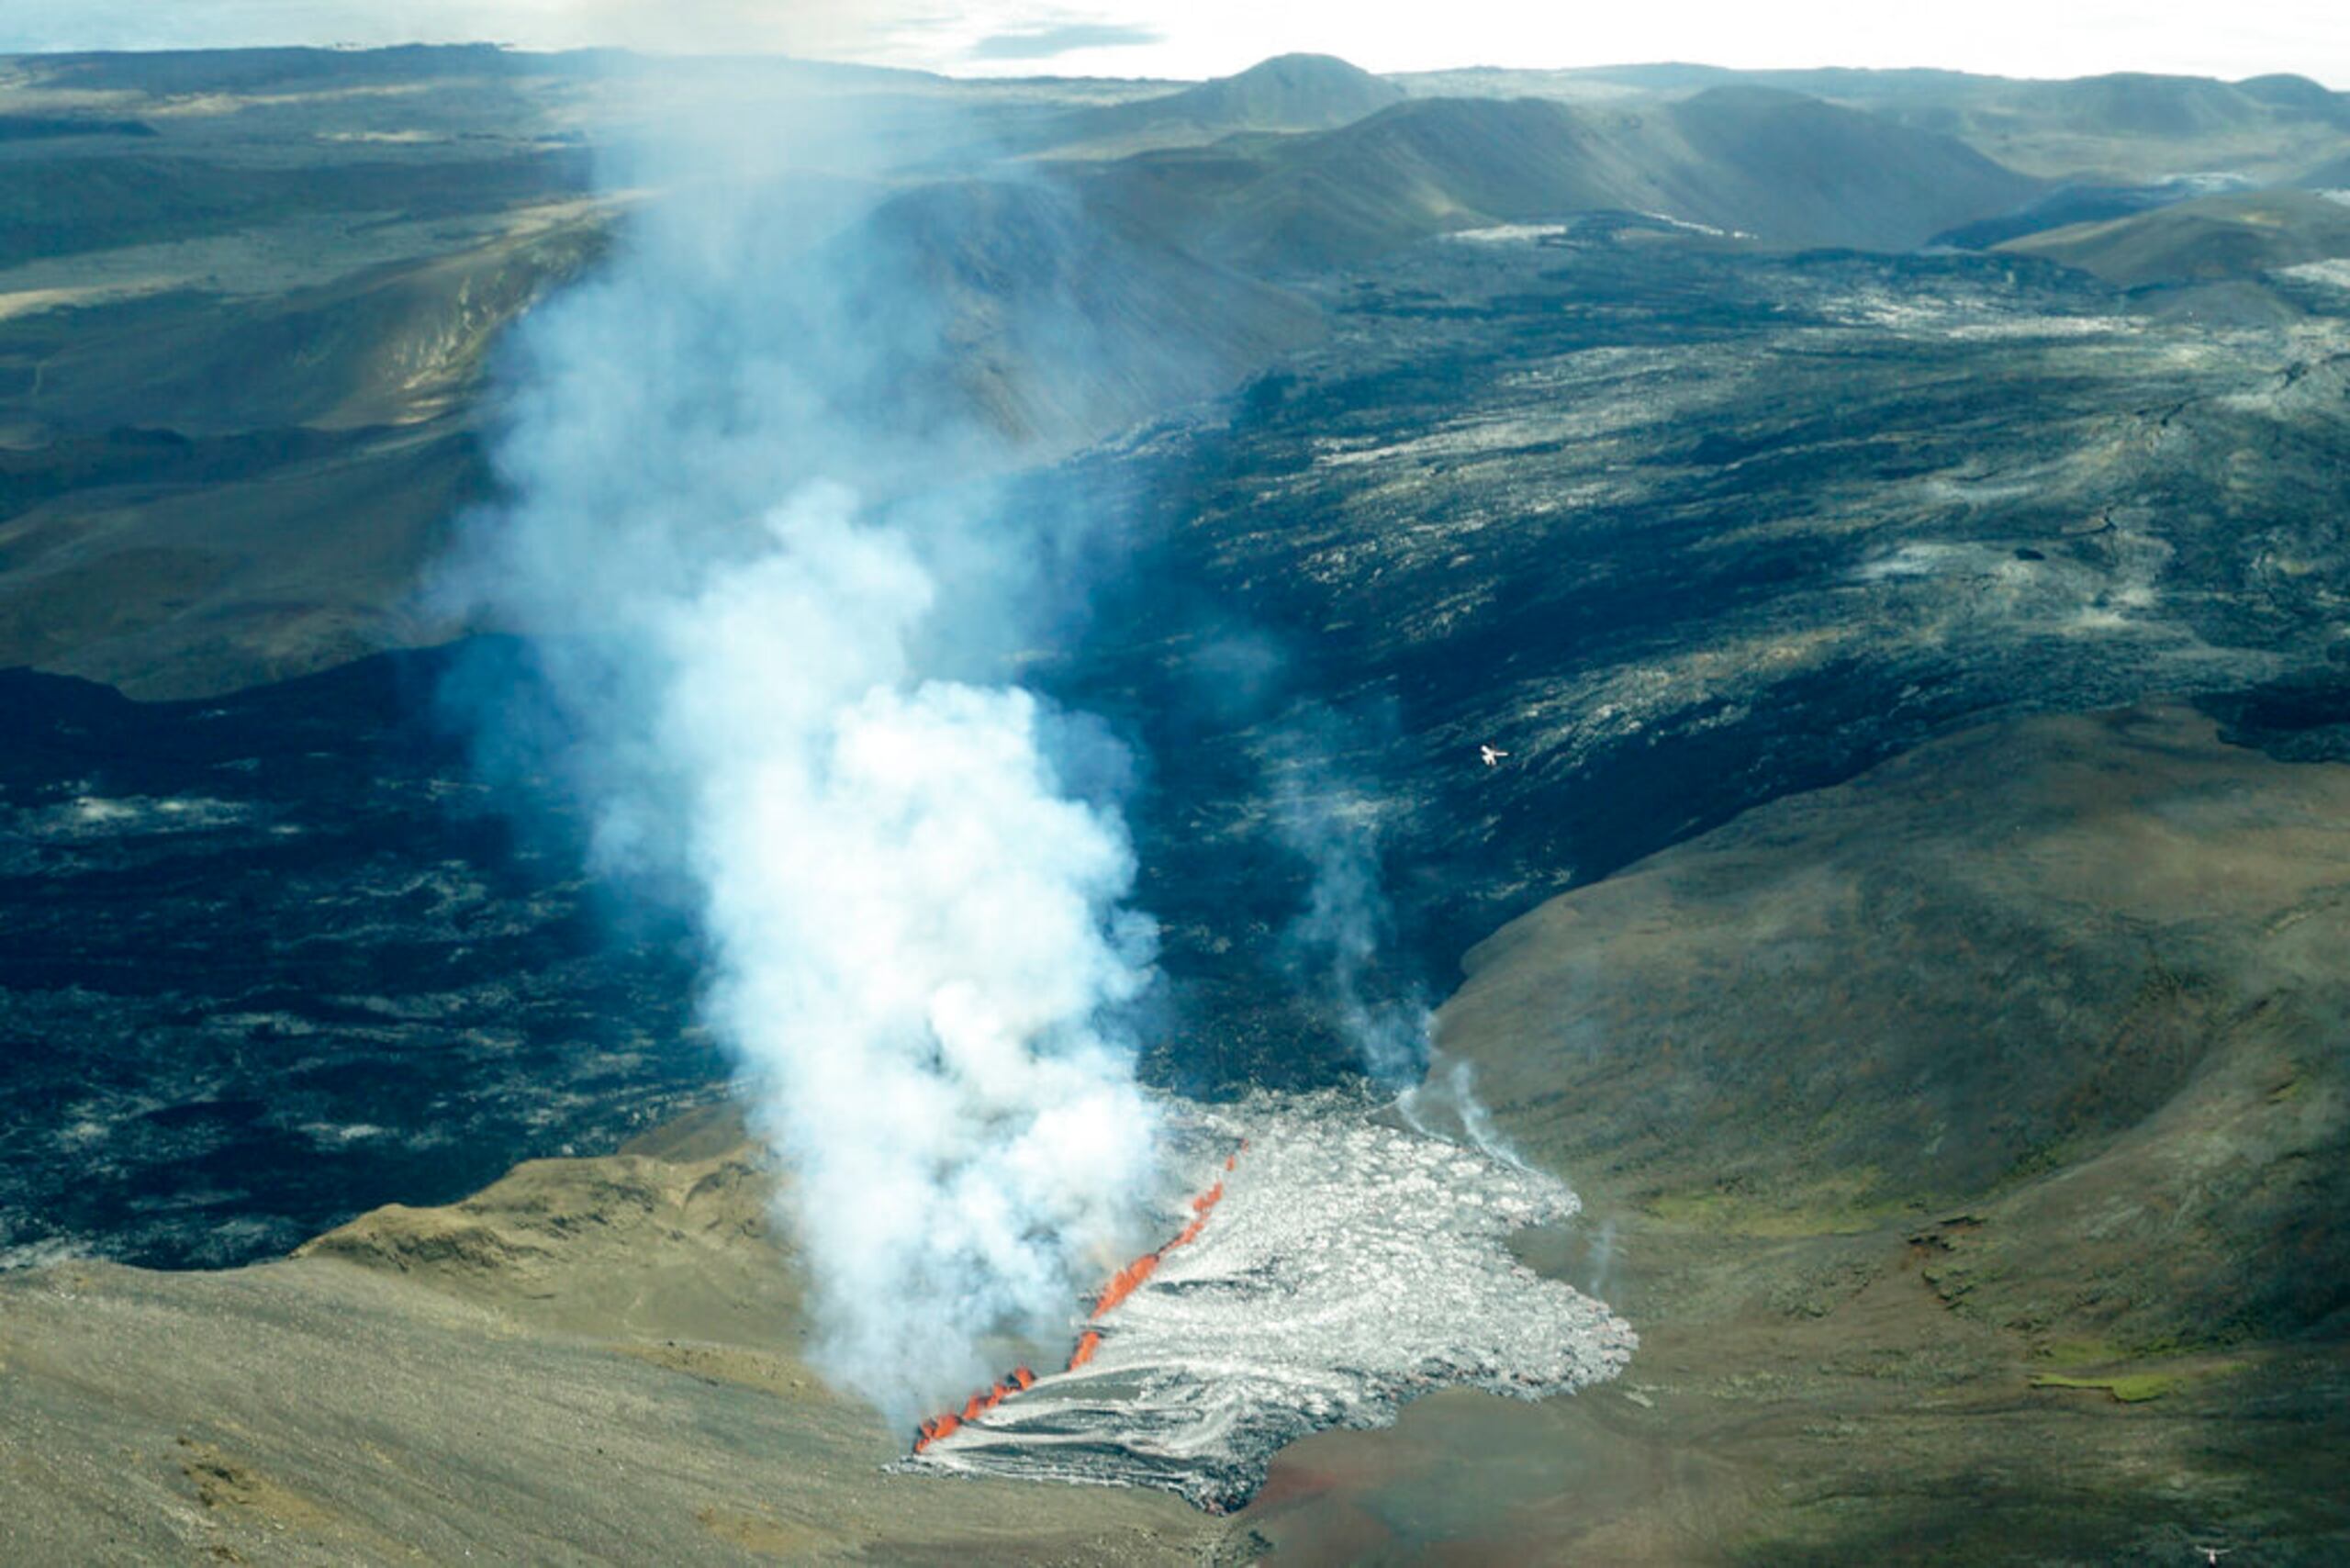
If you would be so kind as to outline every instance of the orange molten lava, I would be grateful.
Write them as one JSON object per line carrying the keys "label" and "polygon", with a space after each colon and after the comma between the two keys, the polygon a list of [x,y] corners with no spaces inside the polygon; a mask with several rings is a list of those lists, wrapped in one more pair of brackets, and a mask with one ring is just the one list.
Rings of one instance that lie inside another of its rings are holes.
{"label": "orange molten lava", "polygon": [[1134,1260],[1113,1277],[1099,1297],[1091,1316],[1098,1319],[1125,1300],[1155,1270],[1161,1255],[1154,1250]]}
{"label": "orange molten lava", "polygon": [[942,1415],[922,1424],[919,1436],[914,1444],[914,1452],[920,1453],[933,1442],[950,1435],[961,1426],[961,1420],[951,1413]]}
{"label": "orange molten lava", "polygon": [[1024,1389],[1035,1381],[1035,1375],[1025,1365],[1017,1368],[983,1393],[972,1395],[959,1412],[944,1413],[921,1423],[912,1450],[920,1454],[932,1443],[951,1434],[968,1423],[974,1422],[1018,1389]]}
{"label": "orange molten lava", "polygon": [[[1196,1239],[1225,1193],[1222,1180],[1191,1201],[1192,1218],[1181,1231],[1158,1249],[1136,1259],[1113,1275],[1098,1298],[1090,1316],[1098,1319],[1122,1303],[1149,1278],[1166,1254]],[[1028,1390],[1039,1380],[1030,1369],[1023,1364],[988,1389],[969,1396],[959,1413],[946,1412],[922,1423],[912,1450],[917,1454],[971,1422],[975,1422],[1007,1398]],[[1080,1335],[1065,1368],[1072,1372],[1091,1361],[1104,1336],[1090,1327]],[[1225,1160],[1225,1172],[1236,1170],[1238,1154],[1246,1152],[1249,1144],[1243,1138],[1238,1150]]]}

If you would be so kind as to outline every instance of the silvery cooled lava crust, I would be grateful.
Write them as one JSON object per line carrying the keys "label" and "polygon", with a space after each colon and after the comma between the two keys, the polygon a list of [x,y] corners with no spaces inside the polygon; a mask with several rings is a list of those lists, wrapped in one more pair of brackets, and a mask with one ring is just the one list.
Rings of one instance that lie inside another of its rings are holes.
{"label": "silvery cooled lava crust", "polygon": [[1637,1346],[1631,1327],[1599,1302],[1518,1263],[1506,1242],[1519,1229],[1572,1220],[1580,1204],[1564,1182],[1496,1155],[1374,1121],[1360,1103],[1325,1095],[1184,1110],[1169,1143],[1202,1191],[1220,1180],[1225,1189],[1192,1241],[1167,1250],[1144,1284],[1088,1325],[1101,1339],[1082,1366],[1046,1377],[905,1461],[906,1470],[1163,1488],[1219,1513],[1241,1506],[1261,1485],[1274,1452],[1317,1429],[1386,1426],[1410,1398],[1455,1384],[1531,1400],[1617,1375]]}

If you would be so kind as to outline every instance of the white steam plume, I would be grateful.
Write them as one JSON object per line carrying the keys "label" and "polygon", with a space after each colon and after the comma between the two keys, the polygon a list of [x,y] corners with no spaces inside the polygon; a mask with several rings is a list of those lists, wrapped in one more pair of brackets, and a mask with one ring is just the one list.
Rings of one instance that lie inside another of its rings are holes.
{"label": "white steam plume", "polygon": [[1509,1165],[1527,1168],[1475,1092],[1473,1066],[1467,1058],[1437,1059],[1434,1043],[1436,1016],[1416,980],[1397,972],[1393,913],[1382,879],[1379,801],[1351,780],[1337,756],[1337,741],[1348,725],[1328,709],[1311,708],[1277,735],[1270,774],[1275,836],[1312,871],[1306,902],[1282,935],[1290,967],[1301,982],[1315,990],[1372,1081],[1396,1092],[1395,1110],[1408,1126],[1427,1137],[1452,1137],[1440,1129],[1449,1122],[1460,1140]]}
{"label": "white steam plume", "polygon": [[1291,968],[1307,986],[1319,991],[1335,1025],[1374,1080],[1393,1090],[1413,1085],[1427,1067],[1432,1014],[1417,984],[1398,984],[1393,972],[1393,917],[1381,878],[1378,801],[1348,780],[1336,760],[1328,734],[1340,721],[1318,709],[1281,735],[1270,780],[1277,840],[1304,861],[1313,874],[1305,903],[1283,935]]}
{"label": "white steam plume", "polygon": [[977,425],[888,395],[896,369],[936,351],[937,301],[875,298],[876,279],[904,274],[837,235],[811,252],[774,214],[768,190],[720,171],[640,215],[597,278],[553,301],[523,324],[498,465],[512,501],[476,521],[451,581],[484,615],[532,637],[548,694],[573,739],[564,765],[593,809],[599,864],[685,890],[708,946],[708,1020],[737,1055],[756,1126],[785,1155],[789,1212],[809,1262],[822,1369],[901,1422],[984,1379],[981,1340],[998,1330],[1055,1331],[1122,1242],[1152,1161],[1153,1121],[1117,1018],[1152,980],[1154,927],[1124,907],[1135,868],[1113,807],[1069,786],[1117,771],[1100,734],[979,670],[987,654],[956,628],[1000,628],[1035,538],[969,478],[1008,457]]}

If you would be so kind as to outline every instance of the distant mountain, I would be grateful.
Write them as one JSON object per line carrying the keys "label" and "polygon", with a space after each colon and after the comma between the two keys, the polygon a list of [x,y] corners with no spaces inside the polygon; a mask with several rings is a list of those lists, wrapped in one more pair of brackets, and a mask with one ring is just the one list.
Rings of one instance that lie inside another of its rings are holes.
{"label": "distant mountain", "polygon": [[2234,84],[2236,91],[2247,97],[2272,106],[2342,120],[2350,120],[2350,96],[2336,93],[2309,77],[2288,73],[2275,73],[2243,80]]}
{"label": "distant mountain", "polygon": [[294,88],[342,88],[368,82],[413,87],[420,83],[526,77],[598,79],[618,76],[675,76],[751,71],[829,85],[884,85],[940,81],[929,73],[777,57],[685,57],[641,54],[612,49],[543,51],[513,50],[487,43],[397,45],[373,49],[277,47],[0,55],[47,86],[91,91],[166,94],[280,92]]}
{"label": "distant mountain", "polygon": [[1480,70],[1404,74],[1393,79],[1416,95],[1542,96],[1572,103],[1641,106],[1721,86],[1771,86],[1870,112],[1914,128],[1955,136],[2009,168],[2082,185],[2147,185],[2181,173],[2230,171],[2272,181],[2337,150],[2350,118],[2350,99],[2304,77],[2278,74],[2230,83],[2198,77],[2120,73],[2065,80],[2021,80],[1942,70],[1838,68],[1743,72],[1681,62],[1540,71]]}
{"label": "distant mountain", "polygon": [[82,116],[51,116],[0,114],[0,142],[52,140],[73,137],[114,136],[151,139],[158,135],[153,126],[143,121]]}
{"label": "distant mountain", "polygon": [[1400,102],[1407,95],[1401,87],[1332,56],[1300,53],[1273,57],[1244,72],[1157,97],[1077,110],[1049,121],[1035,134],[1038,145],[1061,149],[1081,145],[1096,151],[1137,151],[1148,147],[1199,144],[1241,131],[1314,131],[1346,126]]}
{"label": "distant mountain", "polygon": [[1694,155],[1690,174],[1728,221],[1772,241],[1886,249],[1914,247],[1943,226],[1943,214],[1998,211],[2034,192],[2037,185],[1949,136],[1887,123],[1874,116],[1798,95],[1759,87],[1735,86],[1712,89],[1673,107],[1667,116]]}
{"label": "distant mountain", "polygon": [[1214,80],[1163,98],[1119,106],[1136,118],[1168,118],[1248,129],[1324,129],[1353,122],[1404,99],[1404,89],[1334,56],[1294,52],[1272,58],[1234,76]]}
{"label": "distant mountain", "polygon": [[2130,289],[2250,279],[2310,263],[2350,257],[2350,206],[2308,191],[2263,191],[2212,196],[2117,219],[2070,226],[2013,241],[2000,249],[2055,260]]}
{"label": "distant mountain", "polygon": [[2177,139],[2236,129],[2265,119],[2274,106],[2225,83],[2209,79],[2133,73],[2118,73],[2063,82],[2017,84],[2002,95],[2012,105],[2035,108],[2074,129]]}
{"label": "distant mountain", "polygon": [[1500,224],[1550,221],[1578,212],[1621,209],[1658,213],[1786,245],[1908,249],[1953,224],[2013,208],[2040,187],[1952,140],[1788,93],[1729,86],[1639,111],[1577,107],[1546,100],[1413,99],[1328,133],[1245,140],[1128,160],[1103,174],[1132,210],[1198,236],[1206,252],[1278,273],[1356,262],[1431,235]]}
{"label": "distant mountain", "polygon": [[1957,136],[1997,159],[2028,172],[2120,184],[2146,183],[2184,173],[2229,171],[2261,179],[2283,175],[2316,148],[2339,145],[2343,127],[2350,124],[2350,100],[2302,78],[2266,77],[2237,84],[2197,77],[2121,73],[2054,81],[2020,81],[1937,73],[1854,73],[1808,74],[1781,84],[1874,111],[1908,125]]}

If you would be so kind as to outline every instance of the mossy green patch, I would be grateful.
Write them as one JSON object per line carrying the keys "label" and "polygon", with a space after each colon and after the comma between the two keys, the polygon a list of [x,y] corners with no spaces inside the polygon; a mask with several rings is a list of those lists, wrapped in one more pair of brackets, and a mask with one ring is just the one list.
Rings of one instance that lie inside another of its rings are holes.
{"label": "mossy green patch", "polygon": [[2188,1380],[2176,1374],[2144,1373],[2078,1377],[2059,1373],[2043,1373],[2033,1378],[2031,1386],[2036,1388],[2092,1389],[2107,1391],[2118,1403],[2130,1404],[2148,1402],[2177,1392]]}
{"label": "mossy green patch", "polygon": [[2195,1366],[2178,1366],[2158,1371],[2121,1372],[2079,1375],[2058,1372],[2043,1372],[2032,1378],[2032,1388],[2103,1390],[2121,1404],[2146,1403],[2179,1393],[2194,1384],[2237,1371],[2242,1363],[2230,1361]]}

